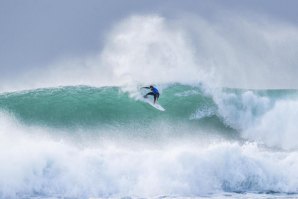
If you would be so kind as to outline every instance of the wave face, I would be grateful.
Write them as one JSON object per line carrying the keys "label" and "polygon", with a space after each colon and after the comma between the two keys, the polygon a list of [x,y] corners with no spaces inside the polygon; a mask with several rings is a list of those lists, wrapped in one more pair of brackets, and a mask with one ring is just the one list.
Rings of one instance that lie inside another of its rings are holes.
{"label": "wave face", "polygon": [[298,90],[256,90],[224,89],[207,89],[202,86],[190,86],[178,84],[160,85],[161,95],[159,102],[167,111],[161,112],[140,100],[145,91],[130,93],[116,87],[103,87],[99,88],[82,86],[50,88],[0,94],[0,158],[2,163],[0,167],[0,198],[25,198],[70,197],[74,198],[105,197],[204,197],[210,195],[224,197],[227,192],[231,194],[244,193],[261,198],[268,194],[272,197],[279,196],[297,196],[298,190],[298,158],[297,125],[295,121],[298,116]]}
{"label": "wave face", "polygon": [[224,128],[226,126],[220,122],[216,113],[207,113],[216,109],[216,106],[211,96],[204,95],[201,89],[180,85],[176,86],[171,86],[163,90],[162,96],[160,99],[160,104],[166,104],[167,111],[162,113],[151,107],[139,99],[140,96],[135,97],[131,97],[129,93],[123,92],[120,88],[114,87],[109,87],[99,88],[79,86],[80,87],[67,87],[43,89],[21,92],[4,94],[0,96],[0,108],[4,111],[8,112],[12,114],[21,121],[27,124],[39,125],[54,128],[86,128],[105,129],[110,127],[114,127],[120,129],[125,129],[131,127],[131,125],[139,125],[138,130],[143,131],[145,126],[149,126],[161,122],[166,122],[170,125],[183,124],[196,124],[197,110],[206,111],[207,120],[213,120],[210,122],[216,122]]}

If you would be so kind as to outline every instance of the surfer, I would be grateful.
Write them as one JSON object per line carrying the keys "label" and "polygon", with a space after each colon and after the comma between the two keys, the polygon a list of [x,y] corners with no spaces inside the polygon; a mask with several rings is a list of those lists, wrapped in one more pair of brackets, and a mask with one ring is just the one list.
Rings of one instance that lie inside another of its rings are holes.
{"label": "surfer", "polygon": [[143,87],[141,88],[149,89],[152,91],[150,92],[145,95],[144,94],[144,98],[147,98],[148,95],[153,95],[154,97],[154,105],[158,99],[160,94],[159,93],[158,89],[152,85],[148,86],[150,87]]}

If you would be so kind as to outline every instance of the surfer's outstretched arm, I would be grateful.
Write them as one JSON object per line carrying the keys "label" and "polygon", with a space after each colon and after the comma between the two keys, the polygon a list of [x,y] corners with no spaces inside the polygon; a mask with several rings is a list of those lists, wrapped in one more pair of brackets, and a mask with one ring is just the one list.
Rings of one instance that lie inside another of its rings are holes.
{"label": "surfer's outstretched arm", "polygon": [[150,87],[149,87],[143,87],[141,88],[150,89]]}

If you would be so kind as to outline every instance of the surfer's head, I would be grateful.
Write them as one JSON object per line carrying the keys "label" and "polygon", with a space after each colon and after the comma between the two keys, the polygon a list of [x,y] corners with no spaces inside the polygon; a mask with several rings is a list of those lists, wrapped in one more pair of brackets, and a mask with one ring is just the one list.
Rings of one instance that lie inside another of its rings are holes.
{"label": "surfer's head", "polygon": [[148,86],[151,88],[153,88],[153,85]]}

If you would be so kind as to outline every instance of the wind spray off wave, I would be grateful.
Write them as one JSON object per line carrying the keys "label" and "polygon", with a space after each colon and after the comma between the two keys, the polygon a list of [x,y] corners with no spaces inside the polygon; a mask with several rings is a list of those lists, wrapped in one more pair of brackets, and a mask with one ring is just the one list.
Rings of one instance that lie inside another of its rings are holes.
{"label": "wind spray off wave", "polygon": [[[202,17],[196,16],[182,16],[178,18],[168,18],[157,15],[135,15],[126,18],[115,24],[106,36],[104,45],[98,53],[83,57],[73,57],[56,60],[40,70],[29,71],[18,77],[13,81],[2,79],[0,87],[1,91],[11,91],[63,86],[85,85],[98,87],[111,86],[124,87],[129,90],[135,89],[139,85],[178,83],[192,85],[201,82],[209,86],[265,89],[278,88],[296,88],[296,72],[290,72],[296,68],[298,49],[297,28],[290,24],[284,24],[271,19],[257,21],[248,17],[233,16],[225,17],[225,22],[220,18],[213,21],[209,21]],[[225,31],[228,26],[230,31]]]}

